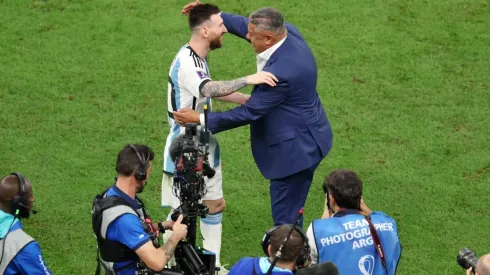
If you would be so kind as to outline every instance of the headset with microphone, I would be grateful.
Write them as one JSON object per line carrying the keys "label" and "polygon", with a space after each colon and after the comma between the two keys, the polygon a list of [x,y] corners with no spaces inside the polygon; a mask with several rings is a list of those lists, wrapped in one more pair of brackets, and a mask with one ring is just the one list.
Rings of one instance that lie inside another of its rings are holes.
{"label": "headset with microphone", "polygon": [[130,144],[130,146],[136,154],[140,162],[140,164],[138,168],[136,169],[135,174],[134,176],[136,180],[141,181],[143,181],[147,179],[147,173],[149,157],[149,153],[146,159],[143,158],[143,157],[138,151],[134,145]]}
{"label": "headset with microphone", "polygon": [[26,181],[24,177],[21,173],[15,172],[9,175],[14,175],[18,178],[20,186],[19,192],[14,195],[11,203],[12,213],[14,217],[9,227],[9,230],[4,238],[3,246],[2,249],[2,253],[0,257],[0,263],[2,262],[5,248],[6,239],[17,217],[18,218],[27,218],[30,216],[30,212],[37,215],[37,210],[34,209],[27,206],[26,187]]}
{"label": "headset with microphone", "polygon": [[14,215],[15,216],[19,218],[27,218],[29,217],[31,212],[36,215],[38,211],[34,209],[27,206],[26,187],[26,182],[25,178],[21,173],[15,172],[10,174],[10,175],[14,175],[18,178],[20,186],[20,189],[18,193],[14,195],[13,199],[11,203],[12,211]]}
{"label": "headset with microphone", "polygon": [[[295,268],[300,269],[310,265],[311,261],[310,253],[311,249],[309,245],[309,242],[307,237],[303,230],[297,226],[298,223],[304,212],[302,207],[298,212],[297,217],[293,225],[290,225],[290,229],[288,235],[280,246],[268,271],[266,274],[271,274],[273,268],[281,256],[282,250],[290,238],[293,231],[297,231],[302,238],[303,242],[303,247],[300,254],[297,258]],[[268,250],[268,246],[270,245],[273,232],[282,226],[280,225],[267,230],[261,242],[261,246],[266,256],[270,257]]]}

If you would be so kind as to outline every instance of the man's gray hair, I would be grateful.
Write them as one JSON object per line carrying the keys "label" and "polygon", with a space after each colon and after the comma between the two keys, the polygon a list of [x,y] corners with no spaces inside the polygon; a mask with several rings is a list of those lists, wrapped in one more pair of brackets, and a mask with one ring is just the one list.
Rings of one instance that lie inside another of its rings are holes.
{"label": "man's gray hair", "polygon": [[283,17],[280,11],[274,8],[269,7],[265,7],[255,11],[250,14],[249,18],[251,23],[257,28],[264,30],[280,33],[284,32],[285,28],[285,22]]}

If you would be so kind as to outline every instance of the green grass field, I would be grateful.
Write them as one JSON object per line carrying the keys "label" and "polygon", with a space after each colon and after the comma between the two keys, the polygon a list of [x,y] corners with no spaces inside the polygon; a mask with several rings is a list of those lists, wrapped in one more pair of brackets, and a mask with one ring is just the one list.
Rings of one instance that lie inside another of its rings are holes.
{"label": "green grass field", "polygon": [[[335,168],[349,168],[358,172],[365,182],[365,201],[370,208],[386,212],[397,220],[403,251],[398,274],[464,274],[455,259],[459,249],[468,246],[480,255],[490,252],[489,185],[490,175],[490,3],[485,0],[414,0],[372,1],[291,0],[287,1],[241,0],[232,1],[216,0],[222,10],[245,15],[260,7],[271,5],[282,10],[287,21],[296,25],[304,35],[315,54],[319,71],[318,90],[332,125],[335,137],[333,150],[318,169],[305,208],[305,225],[322,214],[323,207],[322,179]],[[0,0],[0,175],[21,170],[33,183],[39,214],[24,222],[26,230],[39,241],[48,265],[55,274],[93,274],[95,267],[95,241],[91,229],[90,211],[93,196],[114,182],[116,154],[126,143],[143,143],[151,146],[157,155],[149,184],[143,196],[154,219],[165,219],[167,212],[159,207],[162,158],[168,127],[166,120],[167,75],[172,58],[189,37],[186,18],[179,13],[186,0],[46,0]],[[250,151],[248,126],[218,134],[222,150],[225,196],[227,207],[223,223],[222,263],[232,265],[241,257],[262,255],[259,245],[263,232],[272,225],[268,184],[256,167]],[[255,56],[250,44],[226,34],[223,48],[210,54],[211,73],[216,80],[232,79],[255,72]],[[233,104],[215,103],[215,110],[231,109]]]}

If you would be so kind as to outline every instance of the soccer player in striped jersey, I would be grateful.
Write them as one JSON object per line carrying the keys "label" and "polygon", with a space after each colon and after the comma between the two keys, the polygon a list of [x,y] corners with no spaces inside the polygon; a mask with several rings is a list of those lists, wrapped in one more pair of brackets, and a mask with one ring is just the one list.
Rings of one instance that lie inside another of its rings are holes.
{"label": "soccer player in striped jersey", "polygon": [[[201,114],[201,125],[204,125],[204,105],[207,104],[210,112],[212,107],[211,98],[232,103],[245,104],[250,96],[236,91],[248,85],[267,84],[274,87],[278,79],[270,73],[264,71],[251,75],[228,81],[212,81],[206,58],[209,52],[222,46],[222,37],[227,31],[220,16],[220,10],[213,4],[202,4],[195,7],[190,11],[188,20],[192,35],[190,41],[181,48],[174,59],[170,69],[168,81],[168,119],[170,131],[166,140],[164,155],[164,172],[162,182],[162,207],[171,207],[174,211],[180,204],[179,200],[172,194],[174,163],[170,156],[169,150],[173,140],[186,130],[174,120],[173,112],[183,108],[191,108]],[[216,138],[210,134],[209,155],[209,164],[217,171],[213,178],[205,178],[207,192],[202,201],[210,209],[207,217],[200,220],[200,228],[203,239],[203,247],[216,254],[216,265],[226,272],[221,266],[220,259],[222,228],[222,213],[225,208],[225,201],[223,197],[220,155],[220,148]]]}

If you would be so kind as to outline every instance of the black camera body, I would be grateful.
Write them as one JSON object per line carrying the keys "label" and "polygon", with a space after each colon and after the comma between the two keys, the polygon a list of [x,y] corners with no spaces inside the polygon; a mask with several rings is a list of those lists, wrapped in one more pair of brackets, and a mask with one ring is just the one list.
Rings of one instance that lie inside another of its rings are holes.
{"label": "black camera body", "polygon": [[188,225],[188,233],[185,241],[180,241],[176,247],[175,254],[176,266],[171,267],[170,270],[180,272],[184,274],[213,275],[217,271],[215,267],[216,255],[213,253],[204,249],[196,247],[196,220],[198,216],[204,218],[208,213],[208,208],[199,202],[206,193],[206,189],[204,177],[212,178],[216,171],[210,167],[208,162],[209,134],[207,131],[202,132],[198,141],[198,133],[197,124],[193,123],[189,123],[185,125],[185,130],[184,134],[175,139],[171,147],[170,152],[171,158],[175,161],[175,166],[172,191],[175,196],[179,198],[181,204],[174,212],[171,217],[173,221],[176,221],[179,215],[183,215],[183,223]]}
{"label": "black camera body", "polygon": [[473,273],[475,273],[475,270],[478,260],[476,253],[467,248],[462,248],[459,252],[457,258],[456,257],[457,262],[463,269],[467,270],[467,269],[471,268]]}

